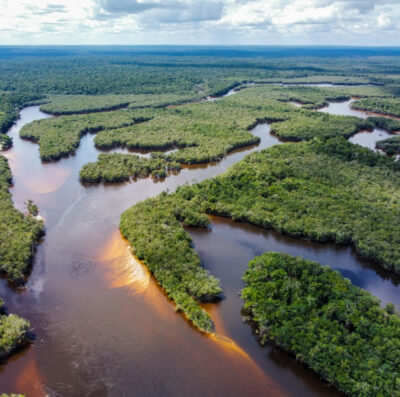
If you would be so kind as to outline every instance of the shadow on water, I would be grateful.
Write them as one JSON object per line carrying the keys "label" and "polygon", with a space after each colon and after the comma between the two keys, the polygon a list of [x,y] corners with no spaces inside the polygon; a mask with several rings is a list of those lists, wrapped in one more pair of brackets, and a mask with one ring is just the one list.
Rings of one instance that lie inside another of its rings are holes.
{"label": "shadow on water", "polygon": [[118,234],[119,215],[135,203],[166,190],[173,191],[180,185],[210,178],[222,172],[249,153],[280,143],[277,138],[269,134],[269,126],[261,123],[251,131],[262,139],[259,145],[232,152],[217,163],[201,167],[188,167],[158,183],[149,178],[116,185],[83,186],[79,181],[79,169],[88,162],[95,161],[99,153],[93,144],[94,135],[85,135],[75,155],[53,163],[41,163],[37,145],[18,138],[20,127],[33,120],[48,117],[35,106],[21,110],[21,118],[10,131],[15,146],[6,153],[14,176],[13,199],[19,209],[27,199],[34,199],[46,221],[46,237],[38,248],[32,272],[24,291],[16,294],[4,279],[0,280],[0,294],[6,301],[8,310],[29,319],[36,336],[33,344],[0,367],[1,391],[25,393],[30,396],[43,395],[160,395],[281,396],[330,396],[339,395],[287,355],[276,349],[259,347],[248,325],[242,323],[240,311],[242,304],[238,294],[242,286],[241,277],[249,260],[259,253],[270,250],[279,250],[313,259],[336,268],[358,285],[367,289],[385,301],[399,302],[396,293],[397,279],[358,257],[351,248],[323,245],[292,239],[243,224],[236,224],[226,219],[214,218],[212,231],[190,230],[205,267],[222,280],[226,299],[218,304],[207,307],[216,322],[218,334],[209,338],[187,326],[186,320],[178,313],[143,265],[131,256],[129,246]]}
{"label": "shadow on water", "polygon": [[[53,163],[41,163],[36,144],[19,139],[19,130],[26,122],[45,117],[36,107],[23,109],[19,122],[9,131],[14,140],[14,147],[6,153],[15,179],[11,191],[16,204],[20,209],[28,198],[34,200],[46,222],[46,238],[38,248],[32,272],[24,291],[16,295],[4,279],[0,281],[0,295],[6,300],[9,311],[29,319],[36,336],[35,343],[0,368],[0,383],[4,392],[21,392],[31,395],[57,394],[64,395],[132,395],[133,385],[136,395],[210,395],[261,395],[267,389],[271,395],[284,395],[280,382],[258,369],[255,364],[232,347],[236,345],[222,336],[210,343],[210,339],[188,327],[183,316],[174,311],[174,307],[144,267],[132,258],[127,244],[120,236],[117,228],[120,214],[134,203],[167,189],[173,190],[182,183],[190,183],[193,179],[202,180],[221,172],[244,156],[248,151],[233,153],[214,166],[195,170],[185,169],[161,183],[155,183],[149,178],[130,183],[115,185],[82,186],[77,175],[82,165],[97,158],[98,153],[93,144],[94,135],[85,135],[75,155]],[[267,135],[268,129],[258,126],[258,134]]]}

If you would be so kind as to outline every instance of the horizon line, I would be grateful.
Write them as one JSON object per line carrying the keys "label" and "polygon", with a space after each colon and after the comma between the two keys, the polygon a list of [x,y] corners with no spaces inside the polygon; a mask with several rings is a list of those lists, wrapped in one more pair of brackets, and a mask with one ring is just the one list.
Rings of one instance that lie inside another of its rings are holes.
{"label": "horizon line", "polygon": [[249,47],[266,48],[270,47],[287,48],[302,48],[306,47],[310,48],[314,47],[323,48],[386,48],[391,49],[396,48],[400,49],[400,45],[359,45],[327,44],[0,44],[0,47],[219,47],[223,48],[242,47]]}

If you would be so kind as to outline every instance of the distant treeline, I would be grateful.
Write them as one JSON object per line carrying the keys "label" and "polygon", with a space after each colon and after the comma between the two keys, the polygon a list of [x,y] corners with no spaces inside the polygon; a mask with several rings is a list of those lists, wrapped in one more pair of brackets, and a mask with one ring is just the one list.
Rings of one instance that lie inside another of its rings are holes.
{"label": "distant treeline", "polygon": [[[361,64],[351,59],[349,50],[331,51],[332,57],[326,58],[318,58],[318,49],[314,58],[304,56],[296,59],[282,58],[283,51],[276,49],[274,54],[281,54],[279,59],[252,56],[263,52],[255,48],[219,50],[213,49],[177,49],[168,51],[166,48],[156,49],[131,50],[126,48],[116,52],[106,47],[93,49],[89,48],[86,52],[79,48],[63,49],[26,49],[39,56],[19,56],[20,52],[16,49],[0,49],[0,90],[38,93],[43,94],[168,94],[193,94],[204,93],[210,95],[220,93],[223,87],[229,87],[235,82],[240,83],[246,81],[275,81],[290,82],[299,79],[310,79],[310,82],[331,82],[335,84],[387,84],[388,88],[399,85],[400,65],[400,58],[389,58],[377,60],[365,58]],[[311,53],[306,49],[288,49],[288,53]],[[11,54],[8,58],[1,58],[1,52]],[[363,49],[365,55],[375,51]],[[348,57],[336,57],[347,53]],[[241,58],[232,56],[240,53]],[[247,53],[249,58],[242,57]],[[10,52],[14,51],[15,57]],[[266,52],[271,54],[275,51]]]}

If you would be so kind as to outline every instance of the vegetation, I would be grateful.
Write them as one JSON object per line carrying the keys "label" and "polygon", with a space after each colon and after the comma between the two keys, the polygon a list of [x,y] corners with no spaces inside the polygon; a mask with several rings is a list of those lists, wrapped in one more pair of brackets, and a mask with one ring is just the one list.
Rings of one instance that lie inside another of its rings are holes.
{"label": "vegetation", "polygon": [[11,195],[8,191],[9,186],[12,180],[11,173],[6,159],[0,155],[0,270],[7,273],[8,278],[16,282],[21,282],[29,267],[34,251],[40,237],[43,233],[43,222],[37,220],[30,216],[26,216],[16,209],[13,205]]}
{"label": "vegetation", "polygon": [[45,112],[57,115],[77,114],[81,113],[98,112],[106,111],[129,107],[130,108],[157,107],[164,107],[170,105],[175,105],[192,100],[199,99],[201,97],[190,95],[162,94],[157,95],[147,94],[130,94],[120,95],[111,94],[107,95],[72,95],[56,96],[50,97],[51,101],[41,106],[41,110]]}
{"label": "vegetation", "polygon": [[130,99],[134,97],[134,95],[114,95],[94,95],[90,96],[86,95],[75,95],[55,96],[51,97],[51,101],[41,106],[40,109],[44,112],[59,115],[63,115],[105,111],[110,110],[114,110],[127,107],[130,103]]}
{"label": "vegetation", "polygon": [[[96,146],[101,149],[109,149],[120,146],[132,149],[159,150],[177,148],[181,149],[165,158],[169,161],[191,164],[220,160],[226,153],[236,148],[250,145],[258,142],[258,138],[245,131],[261,120],[280,122],[275,124],[271,130],[284,139],[297,140],[310,139],[315,136],[334,136],[341,135],[349,137],[362,129],[373,127],[371,123],[355,118],[329,115],[305,109],[296,109],[284,101],[301,100],[311,108],[323,106],[329,100],[349,99],[351,91],[343,92],[352,89],[365,96],[379,94],[380,87],[344,87],[340,90],[329,88],[263,86],[246,88],[236,95],[214,103],[202,103],[164,109],[157,109],[171,103],[182,103],[193,97],[182,94],[149,95],[53,96],[50,103],[42,106],[45,110],[57,113],[99,112],[95,114],[84,114],[36,121],[25,126],[20,132],[21,137],[38,141],[41,158],[45,161],[55,160],[73,153],[79,145],[82,135],[88,132],[102,131],[95,139]],[[100,110],[129,105],[131,110],[100,112]],[[229,87],[240,84],[234,81]],[[124,162],[123,155],[118,163]],[[101,169],[99,163],[96,168]]]}
{"label": "vegetation", "polygon": [[248,104],[253,107],[256,101],[260,107],[263,101],[268,101],[272,100],[284,102],[297,102],[302,104],[304,109],[318,109],[325,106],[330,102],[335,101],[342,101],[350,99],[353,96],[358,96],[367,97],[371,95],[380,96],[387,96],[387,93],[382,92],[381,88],[375,87],[328,87],[330,88],[320,87],[304,86],[288,85],[284,87],[279,85],[259,84],[254,86],[250,86],[239,96],[231,99],[241,105]]}
{"label": "vegetation", "polygon": [[349,99],[349,95],[344,94],[339,91],[334,91],[329,89],[303,86],[289,86],[283,88],[279,86],[260,86],[255,89],[258,95],[262,94],[265,99],[271,99],[286,102],[295,101],[303,104],[305,108],[309,108],[313,109],[322,107],[327,105],[329,101],[337,101]]}
{"label": "vegetation", "polygon": [[[131,48],[127,47],[111,48],[87,48],[84,52],[76,48],[61,47],[24,50],[2,49],[0,56],[0,90],[57,94],[91,95],[108,94],[159,94],[172,93],[181,95],[185,93],[209,95],[222,92],[236,83],[247,81],[271,81],[295,83],[377,84],[394,85],[398,83],[399,63],[396,57],[369,57],[373,52],[361,50],[353,51],[326,49],[291,49],[243,48],[239,50],[230,48],[171,48],[167,50],[154,47]],[[377,55],[389,54],[391,50],[373,51]],[[354,62],[354,55],[361,57]]]}
{"label": "vegetation", "polygon": [[0,151],[10,149],[8,148],[12,147],[12,142],[13,144],[12,138],[6,135],[0,134]]}
{"label": "vegetation", "polygon": [[[393,114],[398,103],[394,97],[400,93],[400,60],[364,57],[362,62],[354,62],[351,52],[342,51],[348,58],[313,57],[289,58],[294,50],[286,49],[287,54],[266,57],[267,49],[244,48],[240,49],[169,49],[174,55],[166,55],[161,49],[85,49],[85,55],[77,48],[46,49],[39,57],[36,48],[24,49],[33,56],[2,56],[6,48],[0,49],[0,108],[0,132],[5,132],[16,119],[22,106],[39,101],[44,111],[63,116],[31,123],[21,130],[21,137],[37,141],[42,160],[55,160],[74,153],[85,133],[97,133],[95,145],[104,150],[120,147],[153,151],[176,148],[173,152],[153,154],[148,157],[117,153],[101,154],[97,162],[85,165],[81,171],[81,180],[89,182],[111,182],[149,176],[162,179],[182,165],[218,160],[234,149],[259,142],[248,130],[259,122],[272,122],[271,130],[284,139],[308,142],[282,145],[250,156],[223,175],[197,185],[180,187],[174,194],[164,194],[136,205],[121,215],[121,232],[129,239],[134,254],[146,264],[167,294],[194,325],[204,332],[213,332],[214,326],[210,316],[201,308],[201,303],[221,299],[222,291],[219,281],[203,268],[184,226],[206,227],[209,222],[207,214],[215,214],[273,229],[296,237],[354,245],[359,253],[396,272],[400,273],[399,163],[351,144],[344,140],[361,129],[377,126],[392,131],[397,128],[395,122],[374,118],[366,120],[319,113],[314,110],[332,101],[346,100],[354,96],[361,97],[360,103]],[[354,394],[391,395],[398,387],[396,360],[398,318],[391,306],[384,312],[370,295],[353,287],[333,272],[306,261],[277,255],[272,262],[282,267],[266,274],[272,279],[256,285],[273,295],[275,308],[281,309],[275,317],[275,333],[264,334],[267,318],[256,312],[255,300],[262,299],[262,310],[270,310],[271,302],[252,290],[255,273],[246,273],[248,285],[243,293],[254,318],[259,320],[260,337],[270,338],[305,362],[340,389]],[[0,156],[0,267],[13,281],[22,282],[44,225],[34,218],[38,213],[37,205],[28,200],[28,217],[15,209],[8,191],[12,176],[5,159]],[[12,315],[0,315],[0,358],[25,340],[29,323]],[[346,87],[283,87],[266,84],[272,82],[293,83],[376,84],[380,86]],[[234,88],[244,88],[240,93],[216,102],[171,106],[225,93]],[[0,148],[5,149],[13,143],[8,136],[0,135]],[[291,106],[290,101],[302,102],[302,109]],[[253,265],[252,272],[266,270]],[[295,270],[297,279],[289,278]]]}
{"label": "vegetation", "polygon": [[363,119],[356,117],[331,115],[327,113],[315,112],[304,113],[284,121],[272,124],[271,131],[278,136],[287,140],[297,141],[308,140],[317,137],[329,137],[342,136],[346,138],[349,138],[361,130],[373,128],[373,124]]}
{"label": "vegetation", "polygon": [[399,213],[396,209],[399,192],[398,171],[400,166],[397,162],[348,142],[341,137],[327,140],[315,139],[307,143],[281,145],[247,157],[241,162],[234,166],[224,175],[188,189],[194,192],[192,197],[199,195],[210,204],[203,207],[207,212],[231,217],[235,220],[248,221],[257,225],[283,232],[295,237],[308,238],[319,241],[334,241],[342,244],[353,243],[361,254],[376,261],[386,268],[400,272],[400,256],[397,226]]}
{"label": "vegetation", "polygon": [[35,121],[24,126],[20,131],[21,138],[32,140],[39,143],[39,150],[41,159],[45,161],[56,160],[60,158],[74,153],[79,145],[81,137],[87,133],[94,133],[103,130],[111,129],[134,124],[150,119],[153,115],[154,111],[149,109],[139,109],[137,110],[122,110],[110,112],[58,117],[49,119],[43,119]]}
{"label": "vegetation", "polygon": [[[33,255],[34,250],[43,231],[43,223],[29,216],[25,216],[14,207],[8,189],[12,181],[12,176],[6,157],[0,156],[0,271],[6,272],[9,279],[15,282],[21,282],[28,268]],[[0,298],[0,359],[4,359],[14,352],[15,349],[20,347],[28,341],[27,334],[29,327],[29,322],[13,314],[6,315],[3,311],[3,302]],[[38,208],[30,201],[28,204],[29,212],[33,211]]]}
{"label": "vegetation", "polygon": [[[394,97],[400,93],[400,62],[396,59],[364,58],[362,65],[350,58],[289,58],[269,59],[258,49],[218,50],[218,57],[209,49],[196,50],[176,49],[174,55],[167,56],[160,50],[131,50],[124,48],[110,54],[111,49],[93,50],[84,55],[75,49],[57,48],[40,57],[3,57],[0,48],[0,89],[8,91],[0,95],[0,131],[4,132],[18,116],[18,109],[32,101],[44,102],[43,111],[66,116],[34,122],[21,129],[21,137],[38,141],[41,159],[52,160],[74,153],[84,133],[98,133],[94,142],[99,149],[123,147],[153,151],[176,149],[172,152],[153,154],[148,157],[117,153],[101,154],[97,162],[85,165],[79,174],[84,182],[111,182],[149,176],[161,179],[184,165],[218,160],[234,149],[260,142],[248,130],[259,122],[269,122],[273,132],[285,139],[308,142],[283,145],[249,156],[222,176],[138,203],[121,216],[121,230],[131,243],[133,253],[146,264],[167,294],[194,325],[204,332],[213,332],[214,326],[210,316],[201,308],[201,303],[221,299],[222,291],[219,281],[203,268],[183,226],[206,227],[209,222],[207,214],[215,214],[279,231],[296,237],[354,245],[359,253],[400,274],[399,163],[349,143],[345,139],[362,129],[377,126],[393,131],[395,123],[376,118],[365,120],[319,113],[314,110],[332,101],[346,100],[354,96],[363,97],[357,104],[376,104],[392,113],[397,103]],[[354,288],[335,273],[323,270],[305,274],[304,267],[320,268],[295,259],[299,280],[290,280],[278,269],[270,274],[286,301],[279,319],[287,321],[288,329],[276,329],[282,346],[307,363],[311,354],[315,370],[342,390],[362,394],[371,392],[390,394],[399,385],[394,378],[397,357],[390,356],[388,345],[395,356],[397,317],[390,306],[385,313],[369,295]],[[12,280],[22,281],[44,225],[35,219],[39,209],[31,201],[27,202],[29,217],[14,209],[8,189],[12,179],[6,160],[0,157],[0,266]],[[0,342],[12,348],[22,341],[28,324],[10,315],[0,317]],[[375,84],[380,86],[346,87],[283,87],[266,84],[271,82],[296,83]],[[171,106],[225,93],[234,88],[244,88],[239,94],[214,102]],[[324,339],[319,330],[326,330],[329,337],[328,354],[335,354],[328,367],[326,355],[321,358]],[[322,291],[318,279],[325,274],[330,287]],[[11,146],[10,138],[0,135],[0,148]],[[338,299],[332,304],[316,298],[328,295]],[[310,295],[314,286],[317,292],[309,299],[301,300],[303,291]],[[247,301],[255,300],[261,297],[251,289]],[[291,338],[297,320],[303,329]],[[358,362],[349,372],[346,367],[350,359]],[[290,101],[302,102],[302,109],[291,106]],[[8,337],[1,340],[3,320]],[[341,347],[332,336],[346,339]],[[21,92],[36,92],[37,96],[21,96]],[[245,51],[249,58],[237,57],[239,51]],[[321,327],[305,327],[315,320]],[[196,51],[208,51],[204,57],[197,56]],[[368,342],[375,350],[366,353]],[[252,302],[253,316],[259,316]]]}
{"label": "vegetation", "polygon": [[[96,136],[95,143],[98,148],[105,149],[116,147],[126,147],[130,149],[161,150],[180,148],[180,150],[167,156],[168,160],[184,163],[203,163],[221,159],[226,153],[236,148],[252,145],[259,142],[259,138],[246,131],[249,124],[254,124],[256,119],[244,110],[220,107],[219,103],[209,102],[196,105],[189,105],[172,109],[167,109],[147,122],[125,128],[103,131]],[[236,111],[234,113],[229,116],[230,111]],[[242,116],[240,121],[238,115]]]}
{"label": "vegetation", "polygon": [[361,100],[353,102],[351,105],[352,108],[360,110],[364,110],[373,112],[395,116],[400,116],[400,100],[395,98],[366,98]]}
{"label": "vegetation", "polygon": [[[384,117],[368,117],[368,121],[372,122],[377,128],[381,128],[391,133],[400,132],[400,120],[397,120]],[[376,142],[376,148],[383,151],[388,155],[392,155],[400,153],[400,136],[395,136]]]}
{"label": "vegetation", "polygon": [[147,265],[159,283],[176,305],[176,309],[184,312],[186,316],[196,327],[205,332],[211,332],[215,329],[209,315],[200,306],[198,302],[205,302],[219,299],[222,291],[217,280],[201,267],[200,260],[197,254],[191,247],[191,238],[182,228],[181,224],[195,226],[207,226],[208,218],[198,212],[197,208],[192,204],[183,200],[175,200],[163,193],[159,198],[151,199],[138,204],[122,214],[120,226],[122,232],[132,245],[134,254]]}
{"label": "vegetation", "polygon": [[301,77],[286,79],[282,79],[276,78],[272,79],[268,79],[268,82],[288,84],[326,84],[349,85],[359,85],[368,84],[372,81],[366,77],[352,76],[341,76],[317,74],[305,77]]}
{"label": "vegetation", "polygon": [[92,183],[107,182],[117,182],[126,181],[132,178],[143,178],[151,175],[155,178],[165,178],[169,172],[179,171],[181,167],[179,163],[167,161],[163,157],[153,156],[148,158],[144,158],[137,155],[114,153],[111,154],[100,154],[97,162],[87,164],[83,166],[80,172],[80,177],[82,182]]}
{"label": "vegetation", "polygon": [[372,123],[373,123],[376,128],[381,128],[391,133],[393,133],[397,131],[400,131],[400,120],[397,120],[384,117],[368,117],[367,120]]}
{"label": "vegetation", "polygon": [[175,64],[176,58],[160,60],[156,60],[152,57],[143,62],[143,58],[127,56],[92,56],[64,58],[55,57],[11,60],[0,62],[0,71],[2,78],[0,89],[11,91],[29,91],[47,94],[78,95],[101,95],[116,94],[120,95],[141,94],[212,95],[216,95],[227,90],[235,84],[249,78],[270,76],[271,72],[262,69],[258,70],[250,65],[247,69],[242,67],[234,68],[230,67],[226,68],[226,63],[219,65],[214,64],[190,65],[191,61]]}
{"label": "vegetation", "polygon": [[0,359],[3,359],[9,356],[17,348],[21,346],[27,342],[27,333],[30,325],[29,322],[13,314],[7,315],[3,313],[3,302],[0,298]]}
{"label": "vegetation", "polygon": [[400,153],[400,136],[395,136],[377,142],[376,147],[376,148],[386,152],[387,155],[394,155]]}
{"label": "vegetation", "polygon": [[0,134],[5,133],[13,123],[18,117],[19,105],[18,101],[14,101],[14,95],[6,94],[2,94],[0,97]]}
{"label": "vegetation", "polygon": [[39,212],[39,208],[38,207],[32,200],[28,200],[28,202],[26,204],[28,212],[31,216],[38,216]]}
{"label": "vegetation", "polygon": [[[121,216],[121,232],[128,238],[135,254],[147,264],[161,285],[179,306],[183,298],[181,294],[182,288],[188,290],[187,283],[192,280],[194,285],[201,285],[187,270],[188,258],[197,258],[188,238],[179,221],[186,225],[205,226],[208,222],[203,214],[212,214],[229,217],[237,221],[249,222],[256,225],[288,234],[294,237],[323,241],[332,241],[342,244],[353,243],[359,254],[374,260],[387,269],[400,273],[400,238],[398,205],[400,198],[399,163],[340,138],[325,139],[315,138],[310,141],[296,144],[290,143],[272,147],[267,150],[251,154],[228,170],[225,174],[192,186],[180,187],[175,194],[164,194],[136,205]],[[196,259],[197,269],[204,271]],[[201,322],[201,329],[205,329]]]}
{"label": "vegetation", "polygon": [[[121,128],[108,129],[100,132],[95,139],[96,146],[101,149],[110,149],[116,147],[127,147],[131,149],[153,150],[180,149],[172,153],[157,156],[175,164],[173,168],[177,171],[176,163],[183,164],[205,163],[219,160],[233,149],[248,146],[259,142],[259,138],[251,135],[247,130],[262,121],[272,122],[271,131],[284,139],[299,141],[311,139],[317,136],[331,137],[338,136],[350,137],[362,129],[373,128],[373,123],[356,117],[337,116],[305,109],[299,109],[289,104],[283,103],[283,100],[292,100],[295,92],[300,96],[302,92],[308,93],[309,101],[319,101],[327,96],[329,91],[317,88],[303,87],[289,88],[263,86],[259,87],[249,87],[235,95],[215,102],[205,102],[197,104],[191,104],[171,109],[160,110],[149,120],[142,123]],[[148,175],[149,171],[143,173],[137,169],[138,163],[135,159],[128,165],[129,157],[125,154],[114,154],[102,157],[100,161],[84,166],[81,173],[81,179],[87,182],[104,180],[108,182],[126,180],[130,177]],[[141,165],[150,162],[142,160]],[[281,100],[270,99],[271,96]]]}
{"label": "vegetation", "polygon": [[385,309],[381,309],[379,300],[366,291],[354,286],[338,272],[314,262],[280,253],[266,253],[252,260],[243,278],[246,286],[242,292],[242,297],[245,301],[244,309],[255,326],[261,344],[271,342],[294,355],[296,359],[305,364],[341,391],[351,396],[392,396],[400,394],[400,380],[398,370],[400,363],[400,318],[390,303]]}
{"label": "vegetation", "polygon": [[30,104],[34,102],[41,102],[40,99],[44,97],[41,95],[36,95],[13,93],[0,93],[0,151],[8,149],[12,146],[12,140],[9,136],[4,135],[7,131],[17,119],[19,115],[19,110],[24,106]]}

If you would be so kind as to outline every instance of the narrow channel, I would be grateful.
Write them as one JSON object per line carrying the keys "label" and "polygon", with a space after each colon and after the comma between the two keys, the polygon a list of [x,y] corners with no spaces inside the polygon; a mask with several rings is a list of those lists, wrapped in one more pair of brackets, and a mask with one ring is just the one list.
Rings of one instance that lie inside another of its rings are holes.
{"label": "narrow channel", "polygon": [[280,235],[215,217],[211,231],[191,230],[196,246],[204,263],[222,282],[227,299],[209,309],[217,324],[218,338],[209,338],[194,330],[174,308],[145,269],[133,261],[127,244],[118,233],[119,216],[122,212],[137,202],[166,190],[172,191],[179,185],[209,178],[222,172],[251,152],[280,143],[277,138],[269,134],[269,126],[264,123],[251,130],[261,138],[261,143],[254,147],[235,151],[216,164],[185,168],[178,174],[156,183],[151,178],[115,185],[82,186],[77,175],[82,165],[97,158],[99,152],[93,145],[93,135],[84,136],[76,155],[54,163],[44,163],[40,161],[37,145],[20,139],[18,134],[21,127],[32,120],[48,117],[36,107],[22,109],[20,120],[9,130],[15,145],[6,153],[14,175],[13,198],[19,209],[28,198],[37,203],[46,222],[46,235],[36,255],[32,273],[24,290],[15,292],[5,279],[0,280],[0,294],[7,302],[7,309],[30,320],[35,334],[34,343],[0,367],[1,391],[25,393],[29,396],[55,395],[204,395],[335,396],[340,395],[287,355],[274,349],[260,348],[251,333],[251,328],[240,321],[241,302],[237,295],[241,287],[241,276],[248,261],[258,253],[270,250],[279,250],[308,257],[337,268],[353,281],[386,301],[391,300],[399,304],[396,294],[399,280],[391,274],[380,270],[357,256],[353,249],[327,244],[322,245],[287,238]]}
{"label": "narrow channel", "polygon": [[[351,105],[356,99],[349,99],[351,100],[340,102],[332,102],[327,106],[321,109],[319,111],[329,113],[335,115],[342,115],[359,117],[365,119],[370,116],[377,116],[389,118],[393,119],[397,119],[396,117],[388,116],[371,112],[364,111],[352,109]],[[350,138],[349,141],[356,144],[366,147],[372,150],[376,150],[376,143],[381,140],[388,138],[395,135],[381,128],[375,128],[371,131],[363,131],[359,132]]]}

